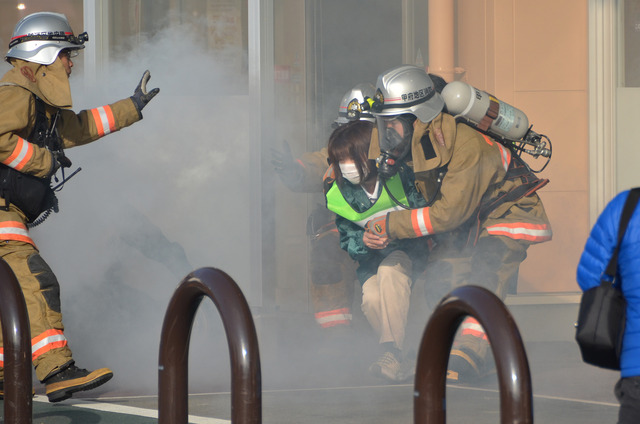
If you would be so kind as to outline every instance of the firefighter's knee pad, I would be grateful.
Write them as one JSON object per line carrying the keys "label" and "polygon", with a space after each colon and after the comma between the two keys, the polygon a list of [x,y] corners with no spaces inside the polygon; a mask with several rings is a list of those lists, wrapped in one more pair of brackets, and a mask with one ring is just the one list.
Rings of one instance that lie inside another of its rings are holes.
{"label": "firefighter's knee pad", "polygon": [[57,278],[49,266],[38,253],[33,253],[27,260],[28,267],[33,276],[37,279],[40,285],[41,292],[49,308],[57,313],[61,313],[60,296],[60,287]]}

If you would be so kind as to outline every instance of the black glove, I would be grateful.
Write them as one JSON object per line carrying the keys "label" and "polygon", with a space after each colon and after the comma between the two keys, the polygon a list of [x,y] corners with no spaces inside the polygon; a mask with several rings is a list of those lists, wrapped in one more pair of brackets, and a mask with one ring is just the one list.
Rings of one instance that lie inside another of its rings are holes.
{"label": "black glove", "polygon": [[296,182],[303,178],[304,174],[304,171],[300,163],[294,160],[290,147],[287,141],[283,141],[283,149],[281,150],[271,148],[272,157],[271,162],[274,166],[274,170],[278,173],[282,180],[286,184]]}
{"label": "black glove", "polygon": [[49,176],[55,174],[59,168],[68,168],[72,166],[72,163],[70,159],[64,155],[63,151],[52,151],[53,159],[53,165]]}
{"label": "black glove", "polygon": [[160,90],[159,88],[155,88],[148,92],[146,85],[150,78],[150,73],[147,69],[143,75],[131,98],[133,101],[138,111],[141,112],[142,110],[151,100],[154,97],[158,94]]}
{"label": "black glove", "polygon": [[72,166],[72,163],[70,159],[62,152],[54,152],[53,154],[55,159],[60,165],[60,167],[64,168],[68,168]]}

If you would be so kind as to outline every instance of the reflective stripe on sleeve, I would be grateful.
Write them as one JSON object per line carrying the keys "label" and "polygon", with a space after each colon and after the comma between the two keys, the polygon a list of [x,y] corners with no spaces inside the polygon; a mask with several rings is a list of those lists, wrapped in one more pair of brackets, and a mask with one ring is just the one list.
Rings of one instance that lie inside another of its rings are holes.
{"label": "reflective stripe on sleeve", "polygon": [[504,146],[500,143],[498,143],[498,146],[501,154],[502,164],[505,170],[506,171],[507,171],[511,160],[511,153],[509,149]]}
{"label": "reflective stripe on sleeve", "polygon": [[28,231],[26,227],[22,222],[16,221],[6,221],[4,222],[0,222],[0,240],[12,240],[25,242],[30,244],[35,247],[35,243],[30,237]]}
{"label": "reflective stripe on sleeve", "polygon": [[433,234],[433,230],[430,219],[429,214],[429,207],[423,207],[425,208],[413,209],[411,213],[411,217],[413,229],[417,237]]}
{"label": "reflective stripe on sleeve", "polygon": [[33,157],[33,145],[27,141],[19,137],[18,136],[18,141],[12,153],[6,159],[2,161],[3,164],[12,168],[18,171],[21,171],[29,160]]}
{"label": "reflective stripe on sleeve", "polygon": [[[327,180],[329,178],[334,181],[336,180],[336,177],[333,166],[329,166],[327,170],[325,172],[323,176],[323,181]],[[301,164],[302,164],[302,162],[298,160]]]}
{"label": "reflective stripe on sleeve", "polygon": [[[509,149],[504,146],[499,142],[495,143],[499,149],[501,156],[502,164],[506,172],[507,168],[508,169],[511,159],[511,153]],[[485,140],[490,146],[494,145],[493,141],[486,135],[482,134]]]}
{"label": "reflective stripe on sleeve", "polygon": [[115,120],[111,109],[109,105],[98,107],[91,110],[96,126],[98,135],[102,137],[116,130],[115,124]]}
{"label": "reflective stripe on sleeve", "polygon": [[515,239],[526,240],[536,242],[550,241],[552,234],[550,227],[545,224],[537,225],[539,224],[519,223],[501,223],[503,224],[498,224],[487,227],[487,232],[492,235],[500,235]]}

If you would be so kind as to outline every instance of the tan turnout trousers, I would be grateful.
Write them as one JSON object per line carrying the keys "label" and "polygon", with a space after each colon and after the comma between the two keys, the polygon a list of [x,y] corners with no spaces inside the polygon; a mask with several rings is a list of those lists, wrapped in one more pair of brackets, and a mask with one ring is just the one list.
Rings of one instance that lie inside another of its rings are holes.
{"label": "tan turnout trousers", "polygon": [[[42,258],[35,247],[27,243],[16,241],[0,241],[0,257],[8,263],[15,275],[20,285],[24,295],[30,322],[32,353],[32,358],[38,380],[42,380],[54,370],[72,360],[72,354],[63,332],[64,328],[60,306],[60,286],[52,270]],[[2,355],[0,362],[0,380],[4,378],[4,359]],[[0,332],[0,344],[3,336]]]}

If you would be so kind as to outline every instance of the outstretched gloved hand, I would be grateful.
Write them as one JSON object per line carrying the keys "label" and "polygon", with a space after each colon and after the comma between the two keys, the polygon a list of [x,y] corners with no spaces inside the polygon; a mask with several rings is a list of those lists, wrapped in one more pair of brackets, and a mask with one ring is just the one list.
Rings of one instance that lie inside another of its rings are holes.
{"label": "outstretched gloved hand", "polygon": [[158,94],[160,90],[159,88],[155,88],[150,91],[147,91],[147,83],[150,78],[150,73],[147,69],[143,75],[131,98],[133,101],[138,111],[141,112],[144,107]]}
{"label": "outstretched gloved hand", "polygon": [[287,141],[284,141],[282,150],[271,148],[272,159],[271,160],[275,170],[285,184],[297,182],[299,180],[303,178],[304,171],[300,163],[294,160],[290,147]]}

